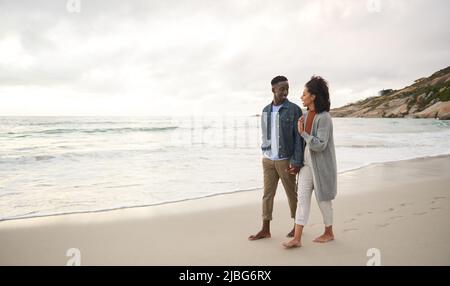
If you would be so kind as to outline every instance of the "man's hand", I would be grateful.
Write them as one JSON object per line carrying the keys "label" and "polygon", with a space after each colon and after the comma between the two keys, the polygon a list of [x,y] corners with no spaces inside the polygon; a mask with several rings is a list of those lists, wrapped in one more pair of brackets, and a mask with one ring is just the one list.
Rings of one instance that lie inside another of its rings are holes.
{"label": "man's hand", "polygon": [[290,174],[295,175],[300,171],[301,167],[292,165],[290,164],[288,169],[284,170]]}

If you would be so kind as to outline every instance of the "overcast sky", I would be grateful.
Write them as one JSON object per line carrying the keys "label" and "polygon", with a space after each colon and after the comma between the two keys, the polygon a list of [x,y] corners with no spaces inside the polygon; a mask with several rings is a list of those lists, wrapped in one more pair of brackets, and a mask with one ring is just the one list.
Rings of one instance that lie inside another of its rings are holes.
{"label": "overcast sky", "polygon": [[373,95],[383,88],[401,88],[450,64],[450,0],[375,0],[249,1],[241,0],[187,1],[173,0],[147,1],[81,0],[79,7],[75,0],[31,1],[0,1],[0,115],[115,115],[258,114],[271,100],[270,80],[277,75],[285,75],[290,81],[290,99],[300,105],[299,97],[305,83],[314,74],[323,76],[330,83],[332,108]]}

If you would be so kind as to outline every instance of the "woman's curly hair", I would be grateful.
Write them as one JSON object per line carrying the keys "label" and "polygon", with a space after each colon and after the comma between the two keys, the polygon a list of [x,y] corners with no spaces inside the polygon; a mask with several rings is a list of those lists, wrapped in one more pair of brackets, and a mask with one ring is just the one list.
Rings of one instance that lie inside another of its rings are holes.
{"label": "woman's curly hair", "polygon": [[311,95],[315,95],[315,99],[314,102],[316,113],[320,113],[324,111],[330,112],[330,101],[328,84],[326,80],[319,76],[312,76],[312,78],[307,82],[305,86],[308,90]]}

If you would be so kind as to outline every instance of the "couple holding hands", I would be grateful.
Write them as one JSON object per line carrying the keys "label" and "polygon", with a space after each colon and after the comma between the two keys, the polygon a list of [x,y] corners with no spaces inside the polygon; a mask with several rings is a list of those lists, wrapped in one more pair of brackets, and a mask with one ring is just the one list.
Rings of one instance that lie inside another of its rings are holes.
{"label": "couple holding hands", "polygon": [[332,201],[335,197],[337,192],[337,172],[332,120],[330,114],[330,102],[328,84],[324,79],[318,76],[313,76],[305,85],[301,98],[303,105],[307,109],[304,115],[300,107],[288,100],[289,86],[287,78],[283,76],[276,76],[271,82],[273,97],[273,101],[263,109],[263,113],[261,117],[263,158],[264,190],[262,201],[262,217],[263,223],[261,231],[247,238],[252,241],[271,237],[270,228],[275,194],[280,178],[287,195],[291,217],[295,219],[294,229],[286,235],[292,240],[282,243],[285,248],[301,247],[301,239],[304,226],[308,223],[312,193],[314,193],[320,209],[325,227],[324,233],[313,241],[323,243],[334,240],[333,228],[333,214]]}

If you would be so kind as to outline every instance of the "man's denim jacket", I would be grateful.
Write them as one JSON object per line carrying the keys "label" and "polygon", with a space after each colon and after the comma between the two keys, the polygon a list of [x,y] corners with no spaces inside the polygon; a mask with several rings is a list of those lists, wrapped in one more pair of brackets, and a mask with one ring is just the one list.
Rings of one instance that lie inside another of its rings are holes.
{"label": "man's denim jacket", "polygon": [[[279,110],[279,136],[279,145],[278,156],[281,158],[289,158],[291,166],[303,166],[304,155],[303,150],[303,139],[298,132],[297,123],[302,114],[302,112],[299,106],[291,102],[286,99]],[[271,118],[272,102],[263,109],[261,118],[262,136],[262,144],[261,148],[263,152],[271,149]]]}

